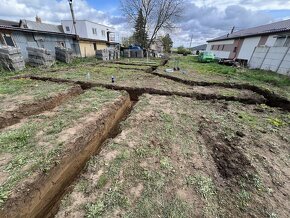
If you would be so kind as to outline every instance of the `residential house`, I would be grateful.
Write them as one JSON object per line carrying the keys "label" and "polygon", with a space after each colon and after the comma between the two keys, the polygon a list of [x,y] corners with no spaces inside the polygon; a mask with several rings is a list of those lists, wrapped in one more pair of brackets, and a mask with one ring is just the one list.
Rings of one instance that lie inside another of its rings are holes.
{"label": "residential house", "polygon": [[260,46],[264,46],[273,47],[271,46],[290,47],[290,38],[288,37],[290,34],[290,20],[285,20],[277,22],[256,27],[246,29],[230,33],[214,39],[208,41],[208,44],[206,50],[211,51],[219,58],[232,59],[240,59],[249,61],[251,58],[256,47]]}
{"label": "residential house", "polygon": [[153,55],[154,56],[158,56],[158,54],[160,54],[164,52],[164,48],[163,44],[162,39],[161,37],[157,37],[153,42],[150,47],[151,52]]}
{"label": "residential house", "polygon": [[207,44],[203,44],[203,45],[196,46],[188,49],[191,51],[192,51],[193,54],[197,54],[197,51],[202,52],[200,51],[205,51],[207,47]]}
{"label": "residential house", "polygon": [[79,40],[81,55],[82,57],[86,57],[95,56],[97,50],[101,50],[109,47],[113,47],[119,44],[120,40],[119,35],[114,28],[86,20],[77,20],[74,28],[73,20],[63,20],[61,21],[64,32],[68,34],[75,34],[75,33],[79,36]]}
{"label": "residential house", "polygon": [[282,21],[246,29],[231,33],[208,41],[207,51],[212,51],[219,58],[232,59],[236,59],[245,63],[251,68],[268,70],[280,73],[286,75],[290,75],[290,19]]}
{"label": "residential house", "polygon": [[64,33],[61,26],[43,23],[42,23],[40,18],[36,17],[36,21],[22,20],[19,22],[0,20],[0,45],[6,45],[10,46],[19,47],[24,58],[27,62],[28,56],[27,47],[39,47],[47,49],[55,52],[55,47],[60,46],[70,48],[74,51],[75,55],[80,55],[79,45],[76,36],[73,34],[68,34]]}

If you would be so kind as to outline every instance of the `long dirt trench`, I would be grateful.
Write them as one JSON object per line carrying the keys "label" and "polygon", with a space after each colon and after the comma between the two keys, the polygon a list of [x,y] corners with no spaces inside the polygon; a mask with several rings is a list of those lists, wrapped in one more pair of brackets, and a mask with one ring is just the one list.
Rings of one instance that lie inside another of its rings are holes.
{"label": "long dirt trench", "polygon": [[131,100],[129,93],[125,93],[114,102],[91,121],[87,123],[76,139],[69,143],[71,148],[68,153],[64,154],[59,164],[51,169],[48,174],[39,176],[32,184],[29,184],[29,189],[9,199],[0,212],[0,217],[52,217],[56,212],[61,199],[68,190],[68,187],[72,184],[91,157],[99,152],[104,142],[109,138],[113,138],[118,134],[120,122],[126,119],[132,110],[136,100],[137,100],[135,95]]}

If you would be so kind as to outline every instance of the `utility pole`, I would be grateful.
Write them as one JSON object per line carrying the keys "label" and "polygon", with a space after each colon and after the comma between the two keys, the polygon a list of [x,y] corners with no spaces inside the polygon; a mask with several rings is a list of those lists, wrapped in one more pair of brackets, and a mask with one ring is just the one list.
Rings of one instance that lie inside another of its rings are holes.
{"label": "utility pole", "polygon": [[193,35],[192,33],[191,38],[190,44],[189,48],[191,48],[193,39]]}
{"label": "utility pole", "polygon": [[72,1],[74,0],[68,0],[69,2],[71,12],[73,23],[73,25],[75,30],[75,34],[77,37],[76,23],[74,12],[73,8],[73,4]]}

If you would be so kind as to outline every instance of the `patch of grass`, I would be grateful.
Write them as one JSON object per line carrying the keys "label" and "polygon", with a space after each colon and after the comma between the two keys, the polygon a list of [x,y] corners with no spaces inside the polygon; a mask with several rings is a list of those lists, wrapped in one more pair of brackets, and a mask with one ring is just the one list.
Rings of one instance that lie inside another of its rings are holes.
{"label": "patch of grass", "polygon": [[114,186],[116,187],[111,188],[108,192],[104,193],[104,196],[95,203],[91,204],[87,204],[85,207],[86,213],[85,217],[98,217],[102,215],[106,212],[110,211],[116,208],[127,208],[129,205],[129,201],[127,197],[124,194],[120,187]]}
{"label": "patch of grass", "polygon": [[97,183],[96,187],[97,189],[101,189],[107,184],[108,180],[107,176],[105,175],[101,175]]}
{"label": "patch of grass", "polygon": [[237,202],[240,209],[242,210],[246,210],[246,209],[248,206],[251,199],[251,195],[250,192],[246,191],[245,189],[241,189],[239,193],[237,194],[238,202]]}
{"label": "patch of grass", "polygon": [[217,195],[216,194],[216,190],[213,182],[212,179],[206,176],[200,175],[194,175],[196,176],[191,176],[187,177],[186,181],[188,185],[195,185],[199,194],[201,194],[204,199],[207,200],[211,200],[213,196]]}
{"label": "patch of grass", "polygon": [[84,179],[81,179],[77,184],[75,188],[76,188],[76,190],[83,193],[87,193],[88,191],[89,184],[88,180]]}
{"label": "patch of grass", "polygon": [[173,167],[170,160],[168,160],[170,159],[166,157],[162,157],[160,161],[160,164],[161,168],[168,170],[171,170]]}

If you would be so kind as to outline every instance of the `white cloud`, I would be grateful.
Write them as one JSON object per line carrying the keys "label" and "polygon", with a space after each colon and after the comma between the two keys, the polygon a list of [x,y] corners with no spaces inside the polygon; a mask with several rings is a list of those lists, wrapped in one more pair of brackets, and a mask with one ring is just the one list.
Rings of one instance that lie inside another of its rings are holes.
{"label": "white cloud", "polygon": [[[204,43],[209,39],[225,34],[234,26],[238,29],[254,26],[274,21],[273,18],[261,10],[269,10],[290,9],[290,0],[185,0],[184,11],[182,19],[176,23],[178,27],[172,34],[176,46],[180,45],[189,46],[191,36],[193,36],[193,46]],[[27,19],[34,20],[36,15],[40,16],[44,22],[59,24],[62,19],[71,19],[69,7],[67,0],[1,0],[0,11],[0,19],[5,19],[17,21],[20,19]],[[86,0],[75,0],[74,3],[75,14],[77,19],[86,19],[108,25],[112,25],[124,35],[130,35],[132,29],[126,21],[124,17],[114,15],[113,12],[117,10],[113,5],[109,11],[101,11],[91,7]]]}

